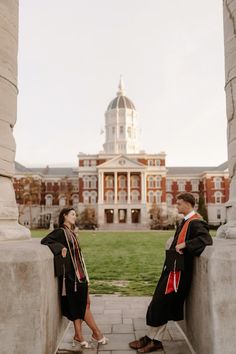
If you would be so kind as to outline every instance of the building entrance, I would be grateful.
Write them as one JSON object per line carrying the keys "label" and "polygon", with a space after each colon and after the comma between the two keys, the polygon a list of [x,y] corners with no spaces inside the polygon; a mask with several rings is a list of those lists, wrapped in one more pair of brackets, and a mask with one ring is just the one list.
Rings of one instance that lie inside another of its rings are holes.
{"label": "building entrance", "polygon": [[140,221],[140,209],[132,209],[131,212],[131,217],[132,223],[139,223]]}
{"label": "building entrance", "polygon": [[114,221],[114,210],[112,209],[105,209],[106,221],[106,223],[113,223]]}
{"label": "building entrance", "polygon": [[119,223],[126,223],[127,214],[127,210],[125,209],[119,209],[118,212],[118,217]]}

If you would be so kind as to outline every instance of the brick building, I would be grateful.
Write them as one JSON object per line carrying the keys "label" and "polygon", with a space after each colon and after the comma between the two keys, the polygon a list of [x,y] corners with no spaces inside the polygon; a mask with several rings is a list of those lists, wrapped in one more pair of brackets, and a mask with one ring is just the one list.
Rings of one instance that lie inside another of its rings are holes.
{"label": "brick building", "polygon": [[229,183],[227,163],[214,167],[167,167],[165,161],[167,155],[163,152],[155,154],[149,154],[139,150],[137,114],[134,104],[125,94],[122,79],[116,97],[109,104],[105,114],[105,141],[102,152],[94,155],[81,153],[78,156],[78,165],[74,168],[28,168],[16,163],[16,173],[14,179],[14,185],[20,216],[21,223],[35,227],[47,225],[58,216],[59,209],[66,205],[72,205],[80,212],[87,206],[93,207],[97,215],[98,223],[101,228],[149,228],[150,218],[149,212],[154,202],[160,207],[164,216],[168,220],[168,215],[176,213],[175,207],[177,194],[184,191],[193,192],[198,203],[200,193],[204,198],[208,214],[209,224],[218,225],[225,222],[225,210],[224,203],[228,200],[229,188]]}

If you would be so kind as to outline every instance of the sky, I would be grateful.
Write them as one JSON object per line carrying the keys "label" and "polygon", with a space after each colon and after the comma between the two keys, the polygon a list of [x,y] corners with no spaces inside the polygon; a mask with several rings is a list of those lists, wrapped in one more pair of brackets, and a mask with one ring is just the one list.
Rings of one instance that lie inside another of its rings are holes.
{"label": "sky", "polygon": [[124,79],[126,94],[133,102],[138,112],[141,149],[149,153],[165,152],[167,166],[216,166],[227,160],[226,126],[227,121],[225,103],[224,79],[223,9],[221,0],[162,0],[86,0],[20,0],[19,21],[18,83],[19,88],[17,124],[13,130],[17,145],[16,161],[26,166],[77,166],[77,153],[95,154],[102,150],[106,135],[100,133],[105,123],[104,114],[109,103],[116,95],[120,74]]}

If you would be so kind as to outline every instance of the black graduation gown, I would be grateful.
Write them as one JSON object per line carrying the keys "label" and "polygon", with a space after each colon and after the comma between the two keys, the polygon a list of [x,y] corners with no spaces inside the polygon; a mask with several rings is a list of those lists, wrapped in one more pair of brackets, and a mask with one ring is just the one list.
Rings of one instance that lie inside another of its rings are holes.
{"label": "black graduation gown", "polygon": [[[146,316],[146,323],[150,326],[157,327],[165,324],[170,320],[179,321],[183,319],[183,311],[185,299],[190,289],[192,278],[194,256],[200,256],[207,245],[212,245],[212,239],[209,233],[209,229],[208,225],[204,220],[194,219],[189,224],[186,236],[186,247],[184,250],[184,254],[185,270],[181,272],[181,276],[178,291],[167,294],[165,292],[169,274],[170,273],[166,268],[164,262],[164,267],[151,301],[148,308]],[[177,230],[170,248],[175,249],[178,237],[183,226],[183,222]]]}
{"label": "black graduation gown", "polygon": [[[62,314],[70,320],[73,321],[77,319],[84,319],[87,304],[88,286],[87,281],[81,282],[80,284],[77,280],[77,291],[75,291],[75,273],[70,254],[68,249],[67,256],[69,259],[67,263],[66,276],[65,282],[66,290],[66,296],[62,296],[62,290],[63,276],[58,276],[59,282],[59,287],[61,299],[61,306]],[[64,247],[68,248],[67,242],[65,236],[63,229],[59,228],[54,230],[49,234],[41,240],[41,244],[47,245],[55,256],[59,255]]]}

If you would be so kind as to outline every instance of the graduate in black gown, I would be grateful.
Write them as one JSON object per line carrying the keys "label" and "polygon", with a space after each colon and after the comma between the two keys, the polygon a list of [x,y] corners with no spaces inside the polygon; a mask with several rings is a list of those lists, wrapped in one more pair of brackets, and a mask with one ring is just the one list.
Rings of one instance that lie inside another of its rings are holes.
{"label": "graduate in black gown", "polygon": [[146,314],[146,323],[148,327],[147,335],[129,344],[131,348],[137,350],[141,353],[148,353],[154,351],[164,349],[161,342],[165,331],[166,325],[169,320],[179,321],[184,318],[183,314],[184,302],[190,289],[192,278],[194,256],[200,256],[207,245],[212,245],[212,239],[209,233],[209,228],[207,223],[194,211],[195,199],[191,193],[182,193],[177,198],[177,204],[178,212],[184,215],[184,219],[176,230],[173,241],[170,248],[173,262],[173,254],[176,258],[182,255],[184,265],[183,270],[177,270],[175,261],[173,264],[173,269],[169,267],[170,259],[166,257],[161,275]]}
{"label": "graduate in black gown", "polygon": [[53,231],[40,241],[41,243],[48,246],[54,255],[55,272],[59,280],[59,288],[61,296],[61,306],[62,314],[74,323],[75,334],[74,336],[72,345],[79,343],[81,347],[90,348],[91,346],[84,338],[82,332],[82,322],[85,321],[92,331],[92,335],[91,340],[101,344],[106,344],[108,340],[102,333],[95,322],[90,309],[90,301],[88,289],[88,285],[89,279],[84,260],[78,240],[74,230],[76,218],[76,211],[72,208],[65,208],[60,212],[59,219],[59,227]]}

